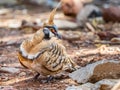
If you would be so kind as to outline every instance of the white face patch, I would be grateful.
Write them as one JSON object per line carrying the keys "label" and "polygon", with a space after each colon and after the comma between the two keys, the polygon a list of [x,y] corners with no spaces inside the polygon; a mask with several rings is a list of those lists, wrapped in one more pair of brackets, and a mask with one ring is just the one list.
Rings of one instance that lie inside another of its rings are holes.
{"label": "white face patch", "polygon": [[53,37],[54,37],[54,35],[50,30],[50,38]]}

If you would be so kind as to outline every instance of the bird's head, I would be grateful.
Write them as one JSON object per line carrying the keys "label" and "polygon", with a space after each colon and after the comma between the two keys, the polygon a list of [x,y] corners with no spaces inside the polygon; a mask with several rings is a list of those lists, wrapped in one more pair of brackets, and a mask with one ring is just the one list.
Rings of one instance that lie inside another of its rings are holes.
{"label": "bird's head", "polygon": [[45,29],[44,27],[43,31],[46,37],[47,39],[47,37],[50,38],[50,33],[51,33],[58,38],[61,39],[61,35],[58,33],[58,29],[56,25],[47,25],[49,26],[45,26]]}
{"label": "bird's head", "polygon": [[54,19],[55,13],[58,7],[61,3],[59,3],[57,7],[54,9],[53,10],[50,14],[49,18],[47,23],[44,23],[44,24],[43,28],[44,26],[43,31],[44,32],[46,36],[45,35],[46,38],[50,38],[49,35],[50,37],[50,32],[56,36],[57,38],[61,39],[61,35],[58,33],[58,29],[56,25],[54,23]]}

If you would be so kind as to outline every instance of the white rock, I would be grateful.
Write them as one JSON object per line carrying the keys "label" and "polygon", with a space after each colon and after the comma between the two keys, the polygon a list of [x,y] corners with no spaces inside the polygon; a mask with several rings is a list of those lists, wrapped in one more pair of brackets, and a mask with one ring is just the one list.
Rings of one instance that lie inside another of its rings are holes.
{"label": "white rock", "polygon": [[[116,79],[103,79],[103,80],[101,80],[93,84],[93,83],[89,83],[88,81],[87,83],[78,86],[75,86],[73,85],[73,86],[69,86],[66,88],[66,90],[110,90],[119,80]],[[114,90],[118,90],[118,89],[114,89]],[[118,86],[118,85],[117,85]],[[117,88],[118,88],[118,87]]]}
{"label": "white rock", "polygon": [[21,22],[20,22],[17,20],[9,20],[7,24],[9,28],[14,28],[14,29],[22,27],[21,26]]}
{"label": "white rock", "polygon": [[[69,74],[69,77],[73,79],[74,80],[75,80],[79,83],[85,83],[89,80],[98,80],[98,81],[107,77],[109,77],[114,76],[112,77],[116,76],[117,73],[119,73],[118,70],[119,66],[118,68],[119,64],[117,63],[120,63],[120,61],[112,60],[100,60],[102,61],[98,61],[94,63],[90,64],[88,64],[88,65],[77,70]],[[110,66],[113,64],[113,67]]]}
{"label": "white rock", "polygon": [[74,29],[78,27],[78,24],[77,23],[65,20],[54,20],[55,23],[59,29]]}
{"label": "white rock", "polygon": [[73,86],[75,85],[71,86],[69,86],[65,89],[68,90],[97,90],[97,86],[96,88],[95,85],[91,83],[85,83],[85,84],[78,86]]}
{"label": "white rock", "polygon": [[15,73],[19,72],[19,69],[12,67],[0,67],[0,72],[4,72],[11,73]]}
{"label": "white rock", "polygon": [[0,9],[0,15],[2,15],[10,13],[12,11],[9,9]]}

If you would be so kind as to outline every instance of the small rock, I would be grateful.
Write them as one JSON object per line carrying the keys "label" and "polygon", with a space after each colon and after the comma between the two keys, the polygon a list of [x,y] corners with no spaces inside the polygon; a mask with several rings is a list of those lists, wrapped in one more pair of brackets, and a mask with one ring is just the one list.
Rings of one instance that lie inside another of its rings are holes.
{"label": "small rock", "polygon": [[97,90],[97,89],[94,84],[90,83],[85,83],[85,84],[78,86],[73,86],[75,85],[71,86],[69,86],[65,89],[68,90]]}
{"label": "small rock", "polygon": [[95,83],[95,85],[99,86],[99,90],[111,90],[111,88],[120,80],[112,79],[105,79],[101,80]]}
{"label": "small rock", "polygon": [[[113,6],[106,8],[102,9],[102,11],[103,19],[107,22],[120,22],[120,7],[118,7]],[[114,17],[114,18],[113,19],[113,17]]]}
{"label": "small rock", "polygon": [[111,55],[115,54],[119,54],[120,52],[120,48],[115,46],[111,46],[107,47],[106,45],[101,45],[98,49],[100,54],[102,55],[107,53],[107,54]]}
{"label": "small rock", "polygon": [[42,27],[42,24],[39,19],[39,22],[38,19],[34,22],[30,22],[29,20],[29,22],[25,20],[22,20],[21,27],[18,29],[23,30],[27,32],[37,31],[38,30]]}
{"label": "small rock", "polygon": [[11,73],[15,73],[19,72],[19,69],[12,67],[1,67],[0,70],[0,72]]}
{"label": "small rock", "polygon": [[6,43],[7,44],[10,45],[8,44],[13,44],[17,42],[15,40],[11,40]]}
{"label": "small rock", "polygon": [[0,80],[5,81],[9,80],[9,78],[5,76],[5,77],[0,78],[2,79]]}
{"label": "small rock", "polygon": [[111,89],[108,85],[104,85],[104,84],[100,86],[100,90],[110,90]]}
{"label": "small rock", "polygon": [[70,16],[76,16],[77,15],[80,10],[81,12],[81,10],[83,7],[83,2],[80,0],[62,0],[62,9],[64,14]]}
{"label": "small rock", "polygon": [[7,23],[7,25],[9,28],[16,29],[20,28],[21,24],[22,23],[17,21],[19,20],[9,20]]}
{"label": "small rock", "polygon": [[115,37],[117,37],[119,36],[111,32],[107,31],[100,31],[96,33],[99,37],[101,40],[110,40]]}
{"label": "small rock", "polygon": [[21,77],[26,75],[26,73],[24,72],[22,72],[18,75]]}
{"label": "small rock", "polygon": [[115,84],[111,90],[120,90],[120,81],[116,84]]}
{"label": "small rock", "polygon": [[62,34],[62,38],[66,40],[71,41],[80,40],[81,33],[77,31],[71,32],[73,31],[67,31],[69,32],[65,32]]}
{"label": "small rock", "polygon": [[[77,23],[65,20],[54,20],[55,23],[59,29],[74,29],[79,27]],[[63,23],[64,23],[64,24],[63,25]]]}
{"label": "small rock", "polygon": [[12,86],[0,86],[0,90],[18,90]]}
{"label": "small rock", "polygon": [[9,9],[0,9],[0,15],[4,15],[10,13],[12,11]]}
{"label": "small rock", "polygon": [[114,60],[100,60],[102,61],[98,61],[94,63],[90,64],[86,65],[88,66],[82,67],[82,68],[75,71],[69,74],[69,78],[70,77],[74,80],[75,80],[79,83],[84,83],[88,81],[92,82],[96,82],[103,79],[108,78],[112,78],[110,79],[116,78],[120,78],[119,74],[120,72],[120,61]]}
{"label": "small rock", "polygon": [[120,42],[120,37],[116,37],[115,39],[115,37],[111,39],[111,42]]}
{"label": "small rock", "polygon": [[[69,86],[65,89],[68,90],[78,90],[79,87],[77,86],[71,85],[73,86]],[[79,90],[81,90],[80,88]]]}

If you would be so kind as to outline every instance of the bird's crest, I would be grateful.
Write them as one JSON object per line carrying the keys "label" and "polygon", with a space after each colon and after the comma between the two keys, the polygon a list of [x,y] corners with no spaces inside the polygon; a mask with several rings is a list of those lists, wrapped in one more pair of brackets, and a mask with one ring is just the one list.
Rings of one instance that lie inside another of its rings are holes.
{"label": "bird's crest", "polygon": [[60,5],[61,3],[60,1],[59,4],[56,6],[57,7],[53,9],[50,13],[50,15],[47,23],[44,23],[44,26],[49,25],[54,25],[54,18],[56,11]]}

